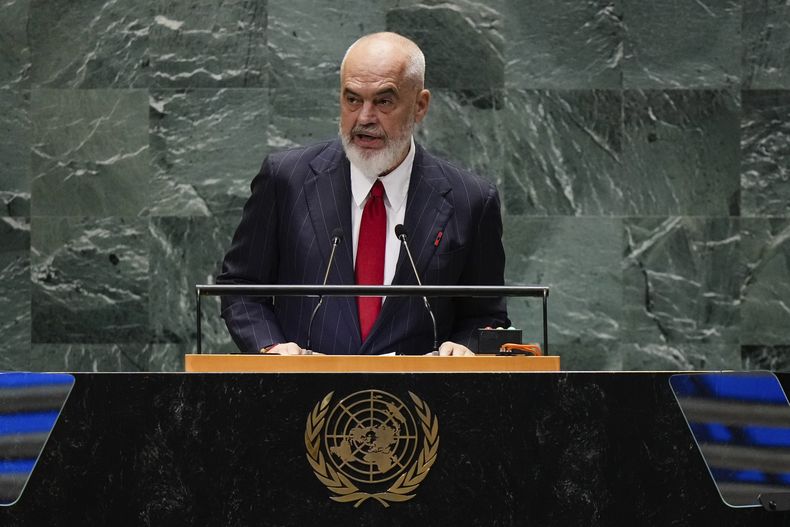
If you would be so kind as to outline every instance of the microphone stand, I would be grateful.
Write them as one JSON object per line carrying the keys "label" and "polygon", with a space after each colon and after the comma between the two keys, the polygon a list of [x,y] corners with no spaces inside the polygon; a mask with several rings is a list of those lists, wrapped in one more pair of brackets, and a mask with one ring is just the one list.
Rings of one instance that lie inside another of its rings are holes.
{"label": "microphone stand", "polygon": [[[396,233],[406,251],[410,263],[419,286],[422,286],[422,284],[409,248],[407,241],[407,233],[404,226],[400,224],[396,226]],[[433,354],[438,355],[438,340],[436,320],[426,296],[423,296],[424,304],[430,316],[432,322],[433,336]]]}
{"label": "microphone stand", "polygon": [[[338,228],[333,231],[331,252],[329,258],[323,281],[323,285],[326,286],[337,247],[342,239],[342,231]],[[324,300],[324,296],[320,294],[318,302],[311,314],[309,321],[307,338],[306,343],[306,347],[308,354],[312,354],[311,341],[311,334],[313,321]]]}

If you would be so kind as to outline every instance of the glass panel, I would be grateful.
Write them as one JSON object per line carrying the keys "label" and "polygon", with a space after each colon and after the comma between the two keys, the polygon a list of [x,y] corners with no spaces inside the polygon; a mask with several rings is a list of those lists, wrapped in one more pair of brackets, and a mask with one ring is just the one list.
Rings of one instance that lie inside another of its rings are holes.
{"label": "glass panel", "polygon": [[671,387],[723,501],[733,507],[760,507],[759,495],[790,492],[790,405],[778,379],[771,373],[766,372],[677,374],[670,378]]}
{"label": "glass panel", "polygon": [[30,477],[74,383],[74,376],[66,374],[27,373],[0,373],[0,505],[11,505],[19,499]]}

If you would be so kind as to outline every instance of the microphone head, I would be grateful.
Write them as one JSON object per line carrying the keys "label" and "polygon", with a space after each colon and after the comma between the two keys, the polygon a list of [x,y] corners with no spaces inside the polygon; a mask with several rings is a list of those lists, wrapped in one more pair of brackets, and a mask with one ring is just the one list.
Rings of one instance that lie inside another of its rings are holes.
{"label": "microphone head", "polygon": [[405,228],[403,224],[399,224],[395,226],[395,234],[397,238],[402,239],[407,238],[408,236],[408,232],[406,228]]}
{"label": "microphone head", "polygon": [[332,231],[331,236],[331,238],[334,243],[336,243],[340,242],[343,238],[343,232],[342,228],[338,227],[337,227]]}

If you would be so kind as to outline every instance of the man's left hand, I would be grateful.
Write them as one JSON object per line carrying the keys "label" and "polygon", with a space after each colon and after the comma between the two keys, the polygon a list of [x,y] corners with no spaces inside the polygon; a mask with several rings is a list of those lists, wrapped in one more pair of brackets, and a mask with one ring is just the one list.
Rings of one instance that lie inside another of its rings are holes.
{"label": "man's left hand", "polygon": [[439,356],[474,356],[475,354],[468,348],[460,344],[449,341],[446,341],[440,345],[439,350]]}

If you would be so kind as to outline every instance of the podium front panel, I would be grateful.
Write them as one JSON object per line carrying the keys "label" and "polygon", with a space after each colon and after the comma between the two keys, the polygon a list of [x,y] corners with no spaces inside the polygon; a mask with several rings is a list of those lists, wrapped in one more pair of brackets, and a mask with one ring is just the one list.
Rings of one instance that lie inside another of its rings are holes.
{"label": "podium front panel", "polygon": [[671,391],[667,373],[556,373],[379,373],[313,374],[301,373],[77,374],[73,391],[20,501],[14,506],[0,509],[0,525],[375,525],[380,526],[439,525],[513,526],[518,525],[788,525],[788,515],[755,509],[732,509],[721,501]]}

